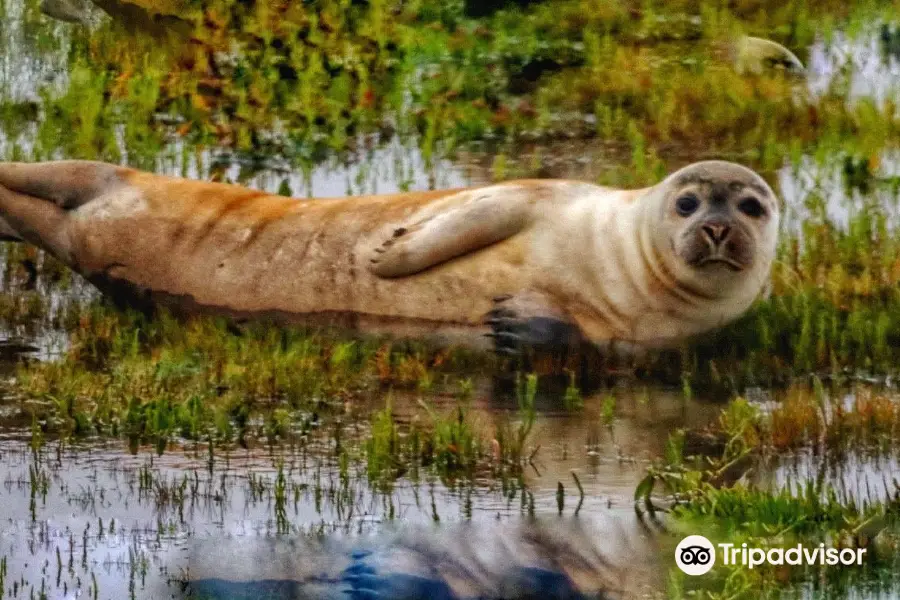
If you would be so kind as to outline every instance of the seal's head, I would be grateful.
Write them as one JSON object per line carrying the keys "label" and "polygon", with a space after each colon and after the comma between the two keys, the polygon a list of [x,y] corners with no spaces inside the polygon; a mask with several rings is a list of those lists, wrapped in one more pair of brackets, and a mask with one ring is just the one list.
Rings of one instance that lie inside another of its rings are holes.
{"label": "seal's head", "polygon": [[768,271],[775,254],[779,217],[779,202],[770,187],[758,174],[743,166],[723,161],[706,161],[690,165],[672,174],[657,186],[661,223],[654,235],[656,246],[667,245],[676,259],[678,272],[687,278],[707,282],[719,287],[739,282],[749,277],[761,282],[760,273]]}

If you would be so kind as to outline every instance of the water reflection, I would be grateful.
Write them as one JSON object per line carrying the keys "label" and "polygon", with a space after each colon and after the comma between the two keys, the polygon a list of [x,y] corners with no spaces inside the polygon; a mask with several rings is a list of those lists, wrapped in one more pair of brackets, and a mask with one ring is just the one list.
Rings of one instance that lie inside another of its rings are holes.
{"label": "water reflection", "polygon": [[871,22],[852,36],[840,31],[834,32],[829,40],[819,40],[810,49],[808,65],[809,77],[809,89],[814,97],[820,97],[833,90],[835,85],[846,86],[845,95],[851,103],[867,98],[880,107],[894,101],[900,91],[900,58],[892,52],[885,52],[886,46],[883,37],[883,28],[889,26]]}
{"label": "water reflection", "polygon": [[352,195],[383,194],[405,191],[463,187],[484,181],[475,181],[447,158],[426,159],[413,140],[402,140],[396,137],[383,141],[377,136],[360,136],[353,145],[354,149],[339,157],[333,156],[302,169],[290,164],[276,156],[255,160],[235,155],[224,148],[189,151],[184,141],[176,141],[157,158],[155,173],[199,179],[216,179],[231,183],[236,183],[269,192],[300,197],[314,197],[325,198]]}
{"label": "water reflection", "polygon": [[[684,398],[682,390],[622,384],[614,388],[597,392],[584,399],[584,407],[574,412],[563,410],[560,394],[538,397],[539,416],[529,440],[530,448],[536,450],[532,466],[525,473],[525,482],[541,506],[555,507],[557,485],[562,482],[569,496],[567,507],[577,502],[577,492],[572,473],[577,475],[585,491],[584,511],[590,513],[611,510],[631,512],[634,488],[645,474],[648,463],[662,454],[670,433],[679,428],[701,428],[717,419],[720,403]],[[490,396],[483,385],[468,409],[475,423],[481,423],[488,432],[502,419],[516,419],[517,415],[510,402]],[[401,422],[420,412],[415,396],[395,395],[392,400],[393,412]],[[457,401],[448,398],[428,398],[439,409],[451,409]]]}
{"label": "water reflection", "polygon": [[823,389],[818,393],[803,386],[798,386],[778,394],[768,394],[753,403],[767,414],[784,408],[788,428],[793,415],[803,413],[785,408],[790,403],[800,404],[812,402],[815,407],[815,423],[806,423],[814,428],[805,432],[806,439],[791,440],[793,449],[767,456],[756,473],[756,481],[768,489],[804,490],[809,486],[823,495],[834,493],[842,504],[866,505],[892,501],[900,495],[900,454],[896,452],[897,432],[894,418],[900,405],[900,396],[889,380],[885,386],[861,384],[851,388]]}
{"label": "water reflection", "polygon": [[[347,538],[331,535],[324,539],[302,538],[291,541],[254,538],[230,539],[227,544],[201,543],[192,551],[190,592],[198,589],[215,599],[249,597],[245,589],[264,585],[273,598],[356,598],[381,597],[399,600],[417,600],[423,598],[578,598],[641,597],[659,587],[658,576],[648,573],[648,556],[653,543],[622,529],[608,519],[578,518],[544,518],[517,522],[473,522],[437,527],[404,527],[393,530],[386,528],[377,535]],[[222,564],[235,565],[222,577]]]}
{"label": "water reflection", "polygon": [[816,453],[808,449],[782,456],[762,472],[765,484],[780,488],[803,489],[810,483],[823,490],[833,489],[842,503],[854,502],[858,505],[881,502],[894,498],[900,491],[897,475],[900,471],[900,458],[894,455],[860,449],[837,453]]}
{"label": "water reflection", "polygon": [[[828,220],[839,228],[846,229],[851,217],[867,207],[877,207],[879,212],[886,217],[886,225],[892,230],[900,225],[900,152],[893,150],[885,150],[875,157],[859,157],[842,153],[834,153],[823,157],[803,156],[794,164],[784,166],[777,174],[778,188],[783,201],[783,226],[785,230],[799,235],[802,230],[802,224],[814,214],[810,200],[823,203]],[[854,167],[860,169],[860,173],[855,177]],[[870,165],[870,160],[875,164],[874,169]]]}
{"label": "water reflection", "polygon": [[62,93],[67,82],[68,56],[67,50],[71,42],[71,30],[67,25],[46,19],[37,12],[35,3],[29,3],[24,0],[6,0],[0,4],[0,14],[2,21],[0,28],[0,96],[5,103],[40,103],[42,99],[39,92],[44,89],[51,93]]}
{"label": "water reflection", "polygon": [[[55,599],[99,591],[100,597],[169,597],[178,587],[177,581],[195,544],[219,545],[224,538],[234,540],[236,557],[247,544],[275,544],[273,536],[324,533],[352,536],[389,532],[388,523],[398,520],[406,527],[470,520],[476,523],[510,523],[509,535],[514,535],[515,526],[532,513],[542,518],[556,518],[558,482],[565,485],[564,515],[572,515],[579,498],[570,473],[577,472],[587,494],[579,515],[597,525],[599,535],[615,536],[632,548],[648,535],[647,527],[636,519],[630,502],[634,487],[648,461],[659,453],[670,428],[703,424],[716,406],[686,401],[676,393],[655,389],[616,389],[614,419],[602,422],[599,413],[605,395],[586,398],[583,413],[540,412],[533,440],[535,468],[524,477],[530,499],[516,482],[469,484],[457,482],[450,489],[431,476],[401,480],[388,492],[377,492],[366,483],[364,465],[352,466],[344,477],[328,446],[309,446],[208,453],[203,443],[156,456],[147,448],[131,456],[122,444],[113,442],[51,443],[34,453],[23,433],[7,432],[0,443],[0,502],[4,507],[4,519],[0,526],[0,555],[7,563],[6,587],[16,581],[26,595],[42,589]],[[489,423],[504,411],[487,399],[473,402],[472,410]],[[632,568],[654,559],[648,551],[632,561]],[[328,552],[327,548],[309,546],[310,559]],[[398,397],[397,413],[402,421],[404,402]]]}

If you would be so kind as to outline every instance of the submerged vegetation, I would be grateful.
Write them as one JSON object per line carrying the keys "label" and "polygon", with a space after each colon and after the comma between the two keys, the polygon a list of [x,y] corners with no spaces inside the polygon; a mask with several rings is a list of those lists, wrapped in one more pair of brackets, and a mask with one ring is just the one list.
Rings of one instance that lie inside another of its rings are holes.
{"label": "submerged vegetation", "polygon": [[[695,398],[732,398],[711,427],[676,432],[637,490],[638,505],[676,531],[765,546],[825,543],[871,550],[866,568],[824,575],[805,569],[717,569],[699,585],[672,569],[669,596],[747,597],[790,592],[811,595],[877,579],[897,565],[898,485],[889,469],[863,492],[832,473],[846,460],[895,460],[900,432],[900,401],[890,384],[900,365],[900,248],[897,215],[900,187],[900,112],[896,100],[900,4],[895,1],[699,0],[481,2],[400,0],[314,2],[106,0],[73,4],[112,15],[67,25],[46,20],[36,0],[3,0],[0,11],[16,28],[0,30],[7,54],[23,57],[0,72],[0,145],[4,159],[98,158],[167,173],[234,181],[291,194],[315,193],[316,168],[361,162],[337,184],[348,192],[371,191],[371,155],[396,140],[422,160],[412,169],[394,157],[387,184],[398,189],[435,185],[440,164],[464,163],[475,182],[526,176],[565,176],[624,186],[647,186],[685,162],[714,157],[733,159],[759,170],[783,197],[786,216],[770,295],[738,322],[680,349],[637,362],[589,364],[604,389],[599,394],[572,368],[550,409],[580,415],[599,408],[598,438],[612,439],[617,463],[637,460],[617,445],[616,421],[625,409],[614,385],[667,385],[683,395],[683,413]],[[10,368],[0,420],[30,431],[36,456],[56,437],[77,445],[120,437],[134,453],[204,447],[210,462],[235,450],[285,448],[326,458],[335,480],[293,483],[291,468],[279,463],[268,480],[247,474],[248,495],[270,502],[276,533],[294,532],[289,506],[328,496],[344,507],[359,481],[383,494],[392,519],[397,482],[435,476],[451,491],[495,485],[527,515],[535,512],[535,492],[527,486],[544,449],[533,442],[541,376],[514,372],[488,390],[483,376],[497,373],[495,359],[378,339],[352,339],[327,331],[299,331],[123,313],[99,301],[86,284],[40,251],[6,244],[0,310],[9,352],[39,349]],[[747,34],[781,42],[809,67],[803,77],[774,68],[750,74],[735,65],[735,44]],[[181,505],[200,488],[187,479],[152,478],[149,469],[136,485],[168,506]],[[558,512],[582,510],[585,489],[573,470],[574,485],[551,482]],[[487,417],[472,407],[474,397],[507,394]],[[127,25],[135,6],[155,25],[148,30]],[[793,480],[784,475],[793,459],[815,464]],[[47,477],[34,470],[32,498],[48,493]],[[596,460],[597,439],[590,438],[584,453]],[[226,496],[224,474],[221,489],[207,490],[209,499]],[[566,489],[582,493],[578,503],[565,498]],[[9,576],[1,562],[0,595]],[[433,521],[441,520],[432,492]]]}

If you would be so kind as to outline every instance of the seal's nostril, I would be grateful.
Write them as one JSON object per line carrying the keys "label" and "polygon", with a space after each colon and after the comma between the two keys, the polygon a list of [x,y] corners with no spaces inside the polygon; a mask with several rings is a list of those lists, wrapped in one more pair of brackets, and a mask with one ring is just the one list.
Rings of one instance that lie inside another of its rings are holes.
{"label": "seal's nostril", "polygon": [[727,237],[730,231],[730,227],[728,225],[720,223],[707,223],[702,226],[702,229],[710,240],[717,245],[722,243]]}

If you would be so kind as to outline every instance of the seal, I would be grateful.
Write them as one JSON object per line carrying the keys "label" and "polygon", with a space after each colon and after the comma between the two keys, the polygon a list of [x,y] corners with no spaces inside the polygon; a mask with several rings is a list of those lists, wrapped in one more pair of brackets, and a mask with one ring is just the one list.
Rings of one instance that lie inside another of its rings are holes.
{"label": "seal", "polygon": [[780,44],[771,40],[749,36],[741,36],[731,45],[731,55],[735,69],[740,74],[753,74],[758,75],[770,70],[779,68],[792,75],[805,75],[806,71],[803,64],[795,54]]}
{"label": "seal", "polygon": [[304,200],[268,194],[239,186],[174,178],[98,162],[61,161],[40,163],[0,163],[0,234],[36,245],[49,252],[122,304],[139,307],[166,306],[179,313],[209,313],[320,325],[338,325],[365,332],[434,337],[443,344],[461,344],[516,354],[527,348],[617,343],[643,348],[671,346],[740,317],[764,291],[774,256],[779,222],[779,201],[762,177],[738,164],[710,160],[686,166],[648,189],[624,190],[565,180],[522,180],[470,188],[329,199]]}
{"label": "seal", "polygon": [[189,0],[168,0],[158,1],[136,0],[41,0],[39,10],[44,15],[64,22],[91,25],[96,19],[97,8],[115,20],[131,33],[146,33],[158,38],[173,34],[176,40],[190,36],[194,30],[191,18],[195,16],[196,11]]}
{"label": "seal", "polygon": [[86,0],[41,0],[39,7],[40,12],[45,15],[58,20],[69,23],[76,23],[86,25],[90,25],[90,20],[89,9]]}

